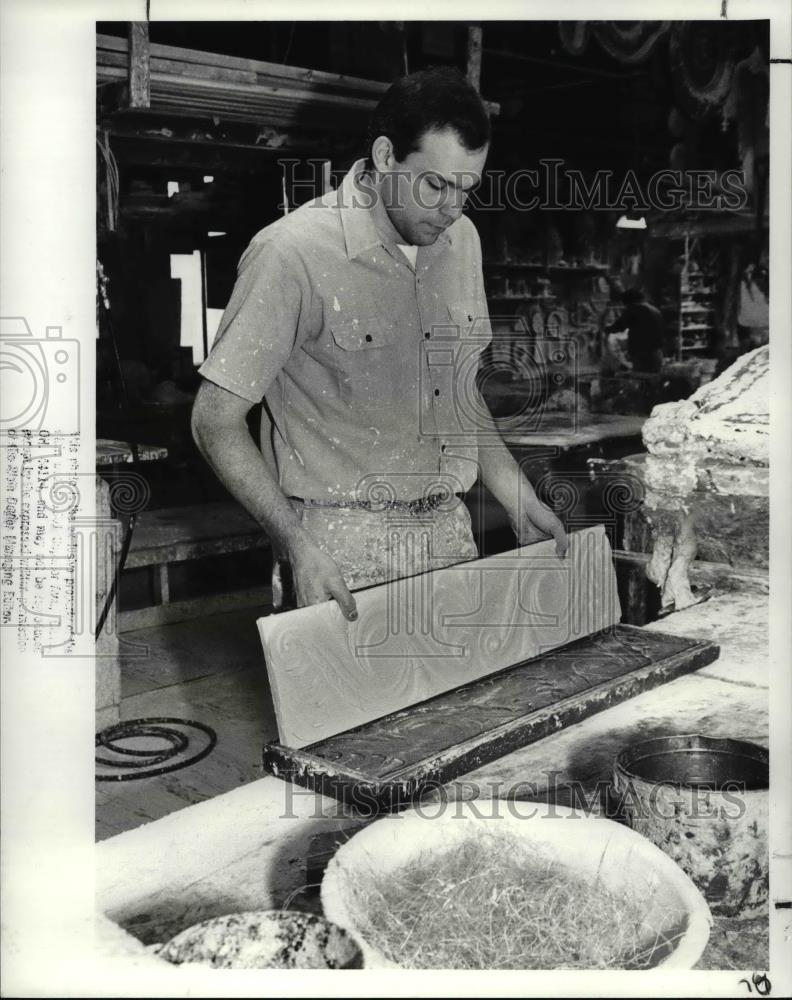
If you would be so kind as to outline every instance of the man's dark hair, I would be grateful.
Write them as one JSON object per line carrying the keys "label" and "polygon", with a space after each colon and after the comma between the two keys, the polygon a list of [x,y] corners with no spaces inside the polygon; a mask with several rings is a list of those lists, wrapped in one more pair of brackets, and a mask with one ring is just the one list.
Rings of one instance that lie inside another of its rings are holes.
{"label": "man's dark hair", "polygon": [[625,291],[622,296],[623,302],[627,305],[637,304],[645,301],[646,297],[644,292],[638,288],[632,288]]}
{"label": "man's dark hair", "polygon": [[392,84],[375,108],[368,130],[367,167],[371,170],[371,145],[379,135],[386,135],[392,142],[396,159],[400,161],[419,148],[421,138],[427,131],[453,129],[468,152],[479,150],[490,141],[490,123],[487,111],[478,93],[454,67],[439,67],[416,72],[401,78]]}

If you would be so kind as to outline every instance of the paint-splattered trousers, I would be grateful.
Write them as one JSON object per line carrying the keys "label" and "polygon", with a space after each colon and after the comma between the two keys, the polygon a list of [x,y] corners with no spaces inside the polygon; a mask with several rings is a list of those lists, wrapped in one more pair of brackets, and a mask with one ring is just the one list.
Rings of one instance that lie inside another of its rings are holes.
{"label": "paint-splattered trousers", "polygon": [[[332,506],[294,499],[292,505],[303,525],[320,549],[334,559],[351,591],[478,558],[478,551],[472,532],[470,515],[462,499],[453,494],[436,507],[413,506],[406,504],[373,510],[357,507]],[[273,603],[276,610],[286,610],[296,606],[291,570],[285,557],[277,557],[273,568]]]}

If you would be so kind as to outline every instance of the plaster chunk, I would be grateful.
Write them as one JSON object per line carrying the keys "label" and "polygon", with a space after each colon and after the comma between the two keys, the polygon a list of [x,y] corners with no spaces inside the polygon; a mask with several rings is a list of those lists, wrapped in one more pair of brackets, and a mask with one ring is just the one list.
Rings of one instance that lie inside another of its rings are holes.
{"label": "plaster chunk", "polygon": [[654,407],[650,417],[643,426],[642,434],[644,443],[650,454],[660,455],[674,453],[680,449],[688,440],[690,422],[697,411],[690,399],[660,404]]}
{"label": "plaster chunk", "polygon": [[763,346],[742,356],[715,380],[699,388],[688,400],[657,405],[643,428],[644,443],[650,454],[662,455],[688,449],[712,459],[720,459],[727,463],[749,463],[767,466],[769,453],[769,347]]}
{"label": "plaster chunk", "polygon": [[[729,503],[729,498],[745,498],[758,505],[768,494],[769,416],[769,349],[766,345],[742,356],[715,380],[699,388],[689,399],[656,406],[643,429],[643,438],[648,454],[642,471],[645,485],[644,512],[652,526],[653,554],[646,575],[661,588],[663,607],[687,608],[697,601],[689,585],[688,570],[698,548],[696,530],[702,528],[702,514],[708,510],[705,498]],[[761,531],[761,518],[756,527]]]}
{"label": "plaster chunk", "polygon": [[[647,490],[654,494],[682,499],[695,489],[698,479],[698,474],[695,461],[689,455],[685,461],[679,459],[671,461],[650,454],[647,458],[644,469],[644,483]],[[649,503],[648,496],[645,501],[652,507],[659,504]]]}

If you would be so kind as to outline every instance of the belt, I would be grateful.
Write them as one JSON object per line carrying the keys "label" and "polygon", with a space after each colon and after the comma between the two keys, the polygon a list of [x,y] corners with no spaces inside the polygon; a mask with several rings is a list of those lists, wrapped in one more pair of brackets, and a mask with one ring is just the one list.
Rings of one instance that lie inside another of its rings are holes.
{"label": "belt", "polygon": [[384,499],[380,500],[359,500],[353,499],[323,500],[291,497],[306,507],[327,508],[356,509],[375,512],[390,511],[404,511],[412,513],[422,513],[439,509],[452,510],[462,498],[458,494],[444,493],[434,493],[424,497],[409,501]]}

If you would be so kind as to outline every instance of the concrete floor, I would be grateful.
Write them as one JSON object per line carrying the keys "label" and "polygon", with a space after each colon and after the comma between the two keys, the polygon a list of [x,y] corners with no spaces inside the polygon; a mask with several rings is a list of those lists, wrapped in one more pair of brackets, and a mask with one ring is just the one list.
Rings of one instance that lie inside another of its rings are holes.
{"label": "concrete floor", "polygon": [[258,612],[250,609],[197,620],[122,634],[127,653],[122,662],[121,720],[172,717],[204,723],[217,732],[217,747],[203,760],[170,774],[124,782],[105,781],[96,783],[96,840],[102,840],[262,777],[261,750],[263,743],[276,738],[277,732],[261,647],[255,623]]}

